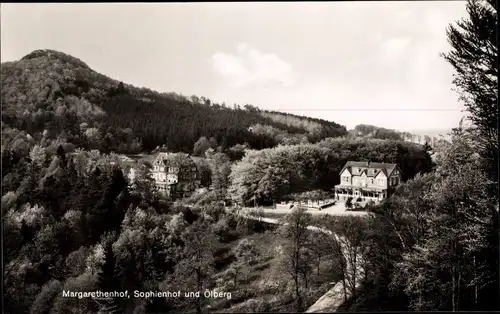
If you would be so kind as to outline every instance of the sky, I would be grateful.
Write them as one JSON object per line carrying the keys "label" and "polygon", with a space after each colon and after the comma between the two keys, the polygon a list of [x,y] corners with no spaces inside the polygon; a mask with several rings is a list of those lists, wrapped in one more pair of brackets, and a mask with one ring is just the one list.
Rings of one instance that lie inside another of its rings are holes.
{"label": "sky", "polygon": [[466,17],[465,1],[423,1],[347,2],[170,3],[129,3],[1,4],[1,62],[17,60],[36,49],[51,49],[65,52],[82,60],[95,70],[112,78],[140,87],[145,87],[161,92],[176,92],[187,96],[194,95],[207,97],[213,101],[228,104],[251,104],[263,109],[282,111],[334,121],[351,129],[358,124],[369,124],[404,131],[453,128],[465,114],[456,92],[452,90],[453,69],[439,54],[450,50],[445,31],[449,24]]}

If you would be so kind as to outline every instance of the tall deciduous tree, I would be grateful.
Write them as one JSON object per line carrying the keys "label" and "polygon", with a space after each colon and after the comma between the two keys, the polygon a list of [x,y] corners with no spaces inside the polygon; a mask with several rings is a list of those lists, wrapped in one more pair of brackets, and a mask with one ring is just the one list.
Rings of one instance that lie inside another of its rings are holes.
{"label": "tall deciduous tree", "polygon": [[155,182],[152,176],[152,166],[147,163],[143,163],[136,168],[136,175],[133,182],[133,190],[139,193],[143,201],[151,202],[157,199],[158,196],[156,187]]}
{"label": "tall deciduous tree", "polygon": [[[473,148],[475,143],[466,132],[457,129],[449,149],[444,152],[442,159],[438,162],[435,179],[431,189],[422,189],[424,198],[414,198],[420,209],[427,209],[417,217],[413,212],[414,220],[421,232],[408,234],[414,242],[413,247],[403,255],[403,261],[397,265],[393,285],[400,284],[410,299],[410,307],[416,310],[438,309],[459,310],[496,309],[489,307],[496,288],[491,285],[497,280],[498,269],[492,267],[499,254],[494,256],[495,249],[492,245],[491,238],[495,233],[493,229],[494,223],[491,214],[495,207],[494,199],[488,195],[487,187],[490,183],[486,175],[481,169],[481,164]],[[417,208],[407,205],[412,211]]]}
{"label": "tall deciduous tree", "polygon": [[[498,57],[497,26],[498,22],[497,11],[498,2],[494,0],[470,0],[467,4],[468,17],[448,27],[447,36],[453,50],[443,56],[454,68],[456,72],[454,82],[461,99],[469,111],[469,118],[473,124],[472,132],[475,136],[475,148],[482,162],[482,167],[491,183],[485,186],[490,197],[498,204],[498,86]],[[489,245],[492,250],[490,257],[491,282],[488,286],[491,291],[491,298],[496,300],[495,310],[500,309],[499,272],[499,217],[498,206],[494,206],[489,211],[492,223],[489,232]]]}
{"label": "tall deciduous tree", "polygon": [[231,172],[231,168],[229,158],[223,153],[216,152],[218,153],[209,154],[208,161],[211,173],[211,189],[216,193],[217,200],[221,201],[225,199],[227,189],[229,185],[229,176]]}
{"label": "tall deciduous tree", "polygon": [[193,154],[199,156],[203,156],[205,152],[209,147],[210,149],[210,144],[208,140],[205,136],[201,137],[200,137],[197,142],[196,141],[193,147]]}
{"label": "tall deciduous tree", "polygon": [[178,286],[184,287],[183,291],[188,291],[199,292],[199,295],[194,298],[197,313],[201,313],[202,309],[202,303],[204,291],[207,287],[207,281],[213,273],[214,254],[217,242],[211,226],[206,220],[199,218],[184,232],[182,238],[185,245],[183,255],[184,258],[176,265],[175,272],[175,278],[179,279]]}
{"label": "tall deciduous tree", "polygon": [[304,208],[298,207],[285,217],[285,224],[282,230],[283,237],[289,241],[284,246],[281,262],[283,269],[293,278],[295,289],[295,294],[297,305],[297,311],[301,311],[304,304],[303,296],[301,290],[303,281],[307,286],[307,281],[310,270],[310,263],[307,252],[310,239],[307,228],[311,221],[311,214],[307,212]]}

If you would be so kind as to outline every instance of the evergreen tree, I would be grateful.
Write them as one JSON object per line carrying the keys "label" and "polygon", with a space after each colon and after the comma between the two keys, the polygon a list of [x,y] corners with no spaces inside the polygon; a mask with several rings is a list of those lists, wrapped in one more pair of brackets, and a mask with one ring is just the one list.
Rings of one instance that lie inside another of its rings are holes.
{"label": "evergreen tree", "polygon": [[480,153],[486,161],[486,166],[492,180],[498,180],[498,85],[497,10],[497,2],[493,0],[470,0],[467,4],[468,18],[457,22],[456,25],[450,25],[447,31],[448,40],[452,47],[451,51],[443,56],[456,70],[454,84],[457,88],[460,98],[468,110],[470,119],[473,123],[479,136],[477,140],[481,149]]}
{"label": "evergreen tree", "polygon": [[[100,272],[98,274],[98,287],[102,292],[106,292],[121,291],[120,286],[120,282],[119,275],[116,269],[116,260],[113,251],[112,245],[112,241],[108,241],[105,248],[105,260]],[[101,306],[100,313],[121,313],[123,312],[120,305],[120,299],[116,298],[109,298],[111,299],[100,300],[99,302]]]}

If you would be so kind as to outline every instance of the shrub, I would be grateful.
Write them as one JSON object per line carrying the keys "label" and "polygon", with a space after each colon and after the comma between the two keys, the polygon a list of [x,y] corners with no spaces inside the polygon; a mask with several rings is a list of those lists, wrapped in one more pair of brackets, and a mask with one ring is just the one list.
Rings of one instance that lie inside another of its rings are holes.
{"label": "shrub", "polygon": [[348,197],[345,203],[345,206],[348,208],[352,208],[352,205],[353,197]]}
{"label": "shrub", "polygon": [[375,202],[373,200],[369,200],[365,205],[365,208],[367,208],[371,207],[375,205]]}

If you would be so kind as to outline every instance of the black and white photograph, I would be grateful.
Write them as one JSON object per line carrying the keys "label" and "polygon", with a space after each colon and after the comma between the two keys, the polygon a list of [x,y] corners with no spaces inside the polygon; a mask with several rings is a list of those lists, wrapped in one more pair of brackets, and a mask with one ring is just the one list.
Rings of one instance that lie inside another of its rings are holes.
{"label": "black and white photograph", "polygon": [[500,251],[498,105],[498,0],[460,1],[187,2],[113,3],[2,3],[0,8],[1,112],[2,314],[289,313],[465,311],[500,311]]}

